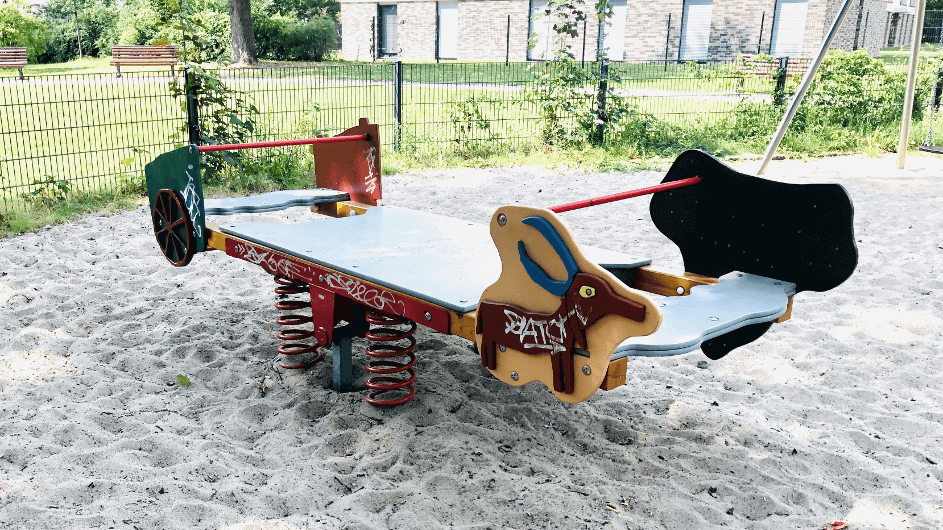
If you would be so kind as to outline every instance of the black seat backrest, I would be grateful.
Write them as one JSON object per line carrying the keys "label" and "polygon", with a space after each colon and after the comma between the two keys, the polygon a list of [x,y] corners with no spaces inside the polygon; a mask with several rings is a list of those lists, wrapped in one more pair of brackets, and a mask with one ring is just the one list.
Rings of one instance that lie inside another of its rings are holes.
{"label": "black seat backrest", "polygon": [[692,150],[679,155],[662,182],[669,182],[697,176],[703,179],[700,183],[675,190],[659,192],[654,195],[649,209],[656,228],[680,247],[686,271],[716,277],[736,270],[795,283],[798,290],[826,291],[835,287],[851,276],[857,264],[857,252],[853,231],[853,205],[845,189],[839,184],[786,184],[740,173],[705,152]]}

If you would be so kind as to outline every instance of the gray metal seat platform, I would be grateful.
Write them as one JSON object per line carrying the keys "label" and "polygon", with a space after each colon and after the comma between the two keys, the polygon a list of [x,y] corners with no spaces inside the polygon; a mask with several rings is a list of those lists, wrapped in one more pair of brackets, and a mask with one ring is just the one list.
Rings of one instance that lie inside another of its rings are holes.
{"label": "gray metal seat platform", "polygon": [[667,356],[683,354],[698,349],[703,342],[751,324],[770,322],[787,312],[788,298],[796,292],[795,284],[745,273],[733,272],[721,277],[716,285],[704,285],[692,287],[689,296],[664,297],[658,301],[664,318],[661,325],[652,335],[630,338],[616,348],[613,359],[631,356]]}
{"label": "gray metal seat platform", "polygon": [[[326,218],[298,224],[252,223],[219,226],[222,232],[254,242],[329,268],[343,272],[461,313],[475,310],[483,290],[498,280],[501,270],[501,261],[490,235],[488,226],[424,212],[389,206],[370,208],[364,215],[344,218]],[[650,260],[637,259],[615,251],[593,247],[581,247],[588,257],[606,269],[629,269],[649,264]]]}
{"label": "gray metal seat platform", "polygon": [[266,193],[253,196],[218,199],[206,199],[204,203],[205,215],[228,215],[240,213],[258,213],[276,211],[299,206],[311,206],[316,204],[351,200],[348,193],[324,188],[289,190]]}
{"label": "gray metal seat platform", "polygon": [[[297,224],[247,223],[220,226],[220,231],[389,288],[461,313],[475,310],[483,290],[496,281],[501,271],[501,263],[487,226],[414,210],[386,206],[371,208],[363,215],[345,218],[326,218]],[[731,273],[719,278],[719,284],[693,287],[688,296],[655,297],[665,317],[660,327],[653,335],[629,338],[617,348],[613,357],[678,355],[698,349],[702,342],[750,324],[771,321],[786,312],[789,296],[795,293],[795,284],[749,274]],[[650,264],[650,260],[636,259],[621,253],[596,247],[581,246],[584,255],[607,270],[630,269]]]}

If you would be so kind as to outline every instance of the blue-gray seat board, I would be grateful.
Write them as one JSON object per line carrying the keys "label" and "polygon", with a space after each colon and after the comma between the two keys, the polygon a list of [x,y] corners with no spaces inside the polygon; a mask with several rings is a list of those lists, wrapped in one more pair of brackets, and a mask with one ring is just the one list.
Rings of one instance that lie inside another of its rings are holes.
{"label": "blue-gray seat board", "polygon": [[[326,218],[297,224],[247,223],[220,226],[220,231],[350,275],[461,313],[475,310],[483,290],[498,280],[501,270],[501,261],[490,235],[489,226],[424,212],[389,206],[370,208],[365,214],[346,218]],[[650,264],[652,260],[640,260],[612,250],[582,246],[582,250],[587,258],[608,269],[628,269]]]}
{"label": "blue-gray seat board", "polygon": [[784,314],[788,304],[788,297],[796,292],[796,284],[746,273],[732,272],[719,278],[719,282],[714,285],[703,285],[692,287],[689,295],[666,297],[657,300],[663,315],[662,324],[652,335],[629,338],[616,348],[613,359],[632,356],[667,356],[683,354],[697,349],[703,342],[748,325],[771,321]]}
{"label": "blue-gray seat board", "polygon": [[323,203],[344,201],[351,200],[346,192],[322,188],[314,189],[290,190],[273,192],[243,197],[216,199],[208,199],[204,201],[205,215],[228,215],[240,213],[259,213],[276,211],[286,209],[290,207],[307,206]]}

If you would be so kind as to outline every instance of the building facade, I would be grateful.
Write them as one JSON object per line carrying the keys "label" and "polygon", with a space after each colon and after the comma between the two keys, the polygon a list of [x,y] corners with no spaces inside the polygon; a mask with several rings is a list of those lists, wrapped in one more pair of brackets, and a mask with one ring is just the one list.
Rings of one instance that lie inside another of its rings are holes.
{"label": "building facade", "polygon": [[[341,0],[342,52],[345,60],[396,59],[414,61],[454,60],[465,61],[517,61],[550,59],[555,50],[564,47],[577,59],[593,60],[599,46],[612,61],[693,61],[730,60],[741,54],[763,53],[775,56],[814,56],[842,4],[841,0],[672,0],[657,2],[638,0],[610,0],[613,15],[602,25],[593,14],[577,24],[578,36],[561,39],[553,31],[546,0],[456,0],[435,2],[426,0]],[[909,41],[915,10],[907,4],[917,0],[855,0],[832,46],[847,51],[865,48],[874,56],[885,46]],[[591,11],[593,4],[587,3],[584,8]]]}

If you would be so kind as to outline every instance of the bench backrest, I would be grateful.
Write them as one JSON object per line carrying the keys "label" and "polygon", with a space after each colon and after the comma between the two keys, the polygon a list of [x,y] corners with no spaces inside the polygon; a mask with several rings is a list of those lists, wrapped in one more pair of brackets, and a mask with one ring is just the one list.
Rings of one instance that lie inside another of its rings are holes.
{"label": "bench backrest", "polygon": [[0,49],[0,66],[21,66],[26,64],[27,60],[27,48],[23,47],[4,47]]}
{"label": "bench backrest", "polygon": [[826,291],[835,287],[851,276],[857,265],[857,252],[853,231],[853,205],[847,192],[839,184],[789,184],[740,173],[708,154],[695,149],[680,154],[662,182],[670,182],[696,176],[703,180],[698,184],[675,190],[658,192],[651,198],[650,211],[655,226],[678,246],[683,256],[686,271],[713,277],[737,271],[794,283],[799,291]]}
{"label": "bench backrest", "polygon": [[134,45],[113,45],[112,52],[113,59],[132,58],[139,58],[144,59],[148,58],[161,59],[166,59],[170,58],[175,59],[178,57],[178,47],[174,45],[160,46]]}
{"label": "bench backrest", "polygon": [[[752,74],[761,77],[770,77],[774,75],[779,67],[779,59],[774,57],[745,54],[739,57],[739,69],[745,73]],[[787,64],[786,71],[786,77],[801,76],[809,69],[812,59],[808,57],[790,57]]]}

